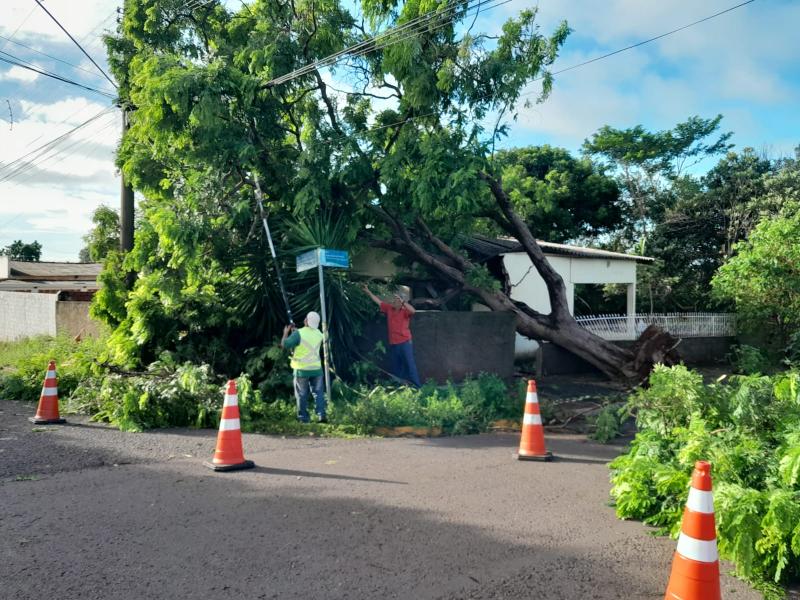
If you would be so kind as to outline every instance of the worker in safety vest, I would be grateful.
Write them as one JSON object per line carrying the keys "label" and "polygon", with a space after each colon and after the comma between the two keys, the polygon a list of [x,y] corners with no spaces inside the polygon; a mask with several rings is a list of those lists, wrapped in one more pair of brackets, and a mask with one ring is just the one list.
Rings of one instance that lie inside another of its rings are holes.
{"label": "worker in safety vest", "polygon": [[307,314],[302,328],[296,330],[293,325],[285,326],[281,343],[281,347],[293,351],[290,361],[291,366],[294,372],[294,389],[297,406],[297,417],[300,422],[308,423],[310,419],[307,406],[309,394],[313,392],[316,402],[316,412],[321,423],[327,423],[326,408],[326,400],[324,390],[324,382],[320,350],[323,340],[323,334],[319,331],[320,315],[312,311]]}

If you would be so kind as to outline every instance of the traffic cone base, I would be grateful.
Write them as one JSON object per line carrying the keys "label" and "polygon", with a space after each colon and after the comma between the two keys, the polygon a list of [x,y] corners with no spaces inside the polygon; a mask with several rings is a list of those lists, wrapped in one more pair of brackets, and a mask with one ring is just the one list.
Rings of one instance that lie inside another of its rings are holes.
{"label": "traffic cone base", "polygon": [[547,462],[553,459],[553,454],[545,449],[545,444],[543,426],[538,400],[536,385],[534,380],[529,379],[522,425],[519,450],[517,456],[517,460]]}
{"label": "traffic cone base", "polygon": [[225,472],[248,469],[255,466],[254,462],[250,460],[246,460],[242,462],[237,464],[230,464],[224,465],[218,464],[214,464],[210,462],[205,462],[204,465],[209,468],[215,471],[220,472]]}
{"label": "traffic cone base", "polygon": [[51,419],[47,419],[39,417],[31,417],[28,419],[31,423],[38,424],[63,424],[67,422],[64,418]]}
{"label": "traffic cone base", "polygon": [[205,466],[217,472],[224,472],[248,469],[255,467],[254,462],[244,458],[238,406],[238,394],[234,380],[229,380],[225,396],[214,457],[211,462],[204,462]]}
{"label": "traffic cone base", "polygon": [[549,451],[545,451],[545,453],[540,455],[525,455],[521,453],[517,453],[517,460],[528,461],[532,461],[547,462],[553,460],[553,454]]}

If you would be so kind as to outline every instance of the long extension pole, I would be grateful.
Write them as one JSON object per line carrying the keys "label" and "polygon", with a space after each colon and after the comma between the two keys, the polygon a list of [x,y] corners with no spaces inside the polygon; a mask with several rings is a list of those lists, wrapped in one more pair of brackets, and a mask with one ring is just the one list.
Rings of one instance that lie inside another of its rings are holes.
{"label": "long extension pole", "polygon": [[263,195],[258,176],[254,171],[253,175],[255,184],[256,197],[263,225],[267,238],[273,262],[277,275],[279,285],[283,300],[285,305],[285,309],[289,324],[294,325],[292,313],[277,257],[267,218],[263,205]]}

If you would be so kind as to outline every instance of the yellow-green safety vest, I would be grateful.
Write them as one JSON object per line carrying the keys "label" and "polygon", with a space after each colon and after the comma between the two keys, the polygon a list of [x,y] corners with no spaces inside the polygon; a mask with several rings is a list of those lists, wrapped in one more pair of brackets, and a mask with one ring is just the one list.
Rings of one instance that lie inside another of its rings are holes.
{"label": "yellow-green safety vest", "polygon": [[318,329],[314,329],[307,327],[303,327],[297,331],[300,337],[300,342],[294,351],[290,361],[290,365],[293,369],[306,371],[311,370],[321,369],[322,365],[319,354],[320,347],[323,340],[323,335]]}

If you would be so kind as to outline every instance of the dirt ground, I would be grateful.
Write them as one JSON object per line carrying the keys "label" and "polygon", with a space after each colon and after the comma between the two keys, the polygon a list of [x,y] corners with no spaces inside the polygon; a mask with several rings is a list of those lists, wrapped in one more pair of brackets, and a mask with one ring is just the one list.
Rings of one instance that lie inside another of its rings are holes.
{"label": "dirt ground", "polygon": [[[513,459],[518,436],[503,434],[433,439],[368,439],[350,440],[244,435],[246,457],[256,462],[256,470],[215,474],[201,464],[213,454],[215,431],[172,430],[130,435],[71,416],[69,425],[36,428],[26,420],[34,406],[0,401],[0,597],[11,599],[260,599],[412,598],[417,599],[662,599],[676,542],[651,536],[640,523],[618,521],[608,505],[608,462],[620,448],[593,444],[578,436],[549,436],[547,445],[559,458],[553,463],[522,463]],[[747,585],[724,574],[723,589],[726,600],[760,598]]]}

